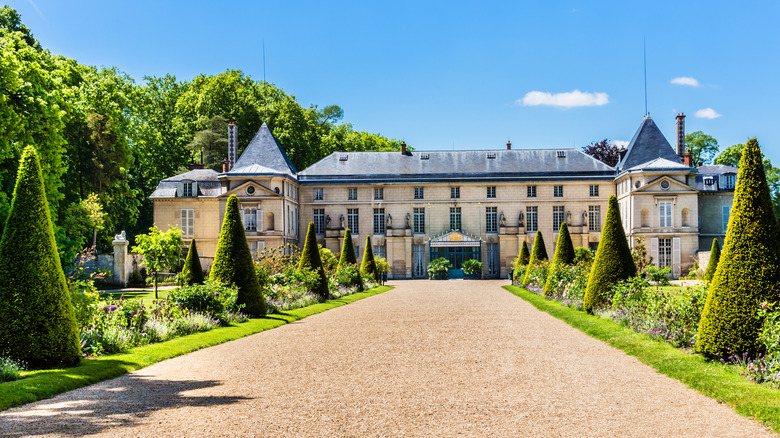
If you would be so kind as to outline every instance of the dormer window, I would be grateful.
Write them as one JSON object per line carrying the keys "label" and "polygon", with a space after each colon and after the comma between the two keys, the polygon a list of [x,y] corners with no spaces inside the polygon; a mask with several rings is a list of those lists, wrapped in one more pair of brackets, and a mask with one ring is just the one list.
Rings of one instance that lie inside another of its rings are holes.
{"label": "dormer window", "polygon": [[566,156],[566,152],[564,151],[557,151],[556,156],[557,154],[557,158],[565,158]]}
{"label": "dormer window", "polygon": [[723,177],[724,183],[724,187],[722,188],[729,189],[734,189],[735,187],[736,179],[736,175],[734,174],[724,174]]}
{"label": "dormer window", "polygon": [[710,186],[714,185],[714,178],[712,177],[705,177],[704,179],[704,183],[706,186]]}
{"label": "dormer window", "polygon": [[420,153],[420,159],[425,160],[429,159],[429,153],[425,152],[421,152],[423,153]]}
{"label": "dormer window", "polygon": [[181,192],[181,197],[197,197],[197,186],[196,182],[186,181],[182,183]]}
{"label": "dormer window", "polygon": [[494,152],[487,152],[486,154],[486,158],[489,159],[495,159],[496,157],[496,153]]}

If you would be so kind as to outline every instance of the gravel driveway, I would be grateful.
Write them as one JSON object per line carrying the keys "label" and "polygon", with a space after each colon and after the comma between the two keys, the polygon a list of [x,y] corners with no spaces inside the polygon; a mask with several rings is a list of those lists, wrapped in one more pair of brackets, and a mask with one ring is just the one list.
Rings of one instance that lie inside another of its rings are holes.
{"label": "gravel driveway", "polygon": [[263,333],[172,359],[124,376],[0,414],[0,436],[195,436],[579,436],[771,436],[765,427],[657,372],[622,352],[589,337],[499,288],[507,281],[420,281],[391,282],[394,290]]}

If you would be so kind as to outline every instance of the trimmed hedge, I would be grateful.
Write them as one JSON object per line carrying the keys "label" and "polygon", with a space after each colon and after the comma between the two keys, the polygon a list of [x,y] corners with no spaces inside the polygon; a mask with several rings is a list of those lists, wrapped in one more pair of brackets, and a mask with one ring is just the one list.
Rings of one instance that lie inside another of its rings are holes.
{"label": "trimmed hedge", "polygon": [[714,357],[746,353],[753,356],[763,348],[759,339],[764,321],[758,314],[762,302],[777,302],[780,285],[780,230],[774,212],[757,139],[748,140],[741,157],[730,220],[723,250],[713,278],[699,325],[696,349],[705,356]]}
{"label": "trimmed hedge", "polygon": [[553,274],[558,267],[573,264],[575,257],[575,250],[569,233],[567,224],[565,222],[561,224],[553,260],[550,265],[550,270],[548,274],[544,289],[544,294],[547,296],[551,295],[553,290],[553,286],[552,282]]}
{"label": "trimmed hedge", "polygon": [[298,270],[308,269],[317,272],[319,279],[316,289],[314,292],[322,303],[329,298],[328,280],[321,261],[314,223],[310,222],[308,228],[303,249],[299,263]]}
{"label": "trimmed hedge", "polygon": [[348,227],[345,231],[342,248],[337,269],[341,267],[344,264],[357,264],[357,261],[350,229]]}
{"label": "trimmed hedge", "polygon": [[205,281],[201,264],[199,258],[195,239],[193,239],[190,244],[186,260],[180,275],[183,286],[184,285],[203,284]]}
{"label": "trimmed hedge", "polygon": [[707,281],[712,281],[718,264],[720,259],[721,252],[721,248],[718,239],[714,238],[712,244],[708,266],[702,278]]}
{"label": "trimmed hedge", "polygon": [[239,212],[238,199],[235,195],[231,195],[228,199],[217,248],[209,278],[220,283],[229,285],[234,284],[238,287],[237,305],[244,304],[243,313],[255,317],[265,315],[267,310],[261,287],[255,271],[254,265]]}
{"label": "trimmed hedge", "polygon": [[533,244],[531,253],[528,264],[529,269],[527,269],[522,284],[527,284],[529,280],[529,274],[532,270],[529,268],[534,265],[535,265],[537,261],[547,260],[548,257],[542,233],[538,230],[535,238]]}
{"label": "trimmed hedge", "polygon": [[34,368],[48,368],[62,365],[73,366],[80,362],[81,354],[78,327],[58,253],[38,155],[33,147],[28,146],[23,151],[15,185],[12,202],[0,244],[0,355],[20,361]]}
{"label": "trimmed hedge", "polygon": [[527,264],[529,260],[530,256],[530,252],[529,252],[527,244],[525,240],[523,240],[520,250],[514,264],[514,271],[517,271],[518,268]]}
{"label": "trimmed hedge", "polygon": [[360,267],[360,272],[365,275],[369,275],[378,280],[378,274],[374,257],[371,243],[370,236],[366,236],[366,241],[363,256]]}
{"label": "trimmed hedge", "polygon": [[616,196],[612,194],[608,201],[608,207],[601,237],[589,277],[585,294],[583,298],[583,309],[592,314],[593,308],[603,303],[606,299],[613,285],[622,280],[635,276],[637,272],[620,217],[619,206]]}

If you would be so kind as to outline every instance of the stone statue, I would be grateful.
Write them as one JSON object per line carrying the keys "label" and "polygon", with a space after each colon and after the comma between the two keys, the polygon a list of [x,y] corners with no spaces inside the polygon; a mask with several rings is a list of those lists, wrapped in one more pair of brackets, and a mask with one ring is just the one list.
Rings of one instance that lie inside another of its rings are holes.
{"label": "stone statue", "polygon": [[503,211],[501,211],[499,215],[499,219],[500,223],[502,226],[506,224],[506,218]]}
{"label": "stone statue", "polygon": [[566,211],[566,222],[570,224],[571,224],[571,221],[572,215],[571,211]]}
{"label": "stone statue", "polygon": [[388,228],[392,228],[392,216],[388,213],[386,216],[386,227]]}
{"label": "stone statue", "polygon": [[114,240],[122,241],[126,241],[126,233],[124,229],[120,234],[115,235]]}
{"label": "stone statue", "polygon": [[584,225],[586,224],[587,214],[587,212],[583,210],[581,213],[581,224]]}
{"label": "stone statue", "polygon": [[523,227],[524,225],[524,214],[521,212],[520,211],[518,218],[518,225],[519,227]]}
{"label": "stone statue", "polygon": [[411,214],[407,212],[406,217],[405,215],[406,223],[406,228],[411,228]]}
{"label": "stone statue", "polygon": [[325,220],[326,227],[330,225],[331,219],[329,215],[326,215]]}
{"label": "stone statue", "polygon": [[340,228],[343,229],[345,228],[345,218],[343,214],[340,214],[339,216]]}

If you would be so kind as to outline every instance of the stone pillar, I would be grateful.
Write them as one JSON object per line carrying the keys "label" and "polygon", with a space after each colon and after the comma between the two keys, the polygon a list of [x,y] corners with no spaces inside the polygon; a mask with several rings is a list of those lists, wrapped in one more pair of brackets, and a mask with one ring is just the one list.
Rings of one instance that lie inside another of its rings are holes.
{"label": "stone pillar", "polygon": [[113,282],[122,286],[122,287],[126,287],[128,283],[128,249],[129,243],[126,238],[124,230],[120,234],[115,236],[114,240],[112,242],[114,250],[113,265]]}

